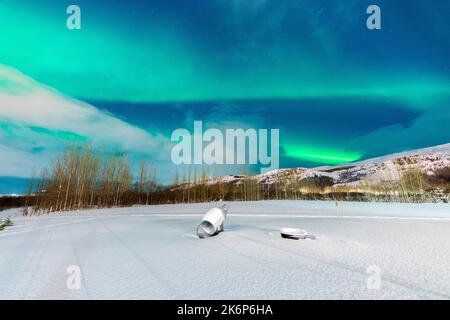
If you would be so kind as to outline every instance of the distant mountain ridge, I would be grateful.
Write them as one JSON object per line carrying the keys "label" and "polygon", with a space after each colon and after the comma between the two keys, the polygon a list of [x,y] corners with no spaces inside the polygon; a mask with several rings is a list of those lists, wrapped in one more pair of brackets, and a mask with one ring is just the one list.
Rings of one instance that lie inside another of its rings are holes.
{"label": "distant mountain ridge", "polygon": [[[324,166],[313,168],[299,168],[279,169],[251,177],[259,183],[263,185],[270,185],[277,182],[304,181],[309,179],[322,180],[327,184],[334,185],[358,185],[368,181],[373,181],[394,180],[398,179],[401,171],[409,168],[420,169],[429,176],[437,176],[446,170],[450,172],[450,143],[446,144],[414,150],[397,153],[356,162],[343,164],[335,166]],[[247,177],[243,175],[235,175],[210,178],[204,182],[209,185],[223,183],[229,183],[238,184]]]}

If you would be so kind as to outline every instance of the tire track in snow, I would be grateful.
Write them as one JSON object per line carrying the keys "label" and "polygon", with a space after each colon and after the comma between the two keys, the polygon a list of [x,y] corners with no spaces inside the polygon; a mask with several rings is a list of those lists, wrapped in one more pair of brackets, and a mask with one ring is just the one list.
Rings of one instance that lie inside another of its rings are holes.
{"label": "tire track in snow", "polygon": [[91,221],[97,219],[94,217],[90,218],[86,218],[78,220],[71,221],[53,224],[46,225],[41,227],[35,227],[34,229],[31,225],[31,228],[27,230],[11,231],[0,234],[0,237],[5,237],[23,234],[30,233],[38,231],[45,231],[45,230],[61,226],[70,225],[70,224],[86,222],[87,221]]}
{"label": "tire track in snow", "polygon": [[[307,259],[323,265],[326,265],[345,270],[354,273],[358,274],[366,279],[368,275],[365,270],[361,270],[357,268],[353,268],[344,263],[340,263],[335,261],[327,261],[318,257],[313,256],[304,254],[300,254],[280,247],[267,242],[261,239],[255,239],[250,237],[237,234],[237,237],[260,244],[264,244],[265,245],[283,252],[291,256],[297,256],[297,258]],[[406,288],[415,292],[419,291],[432,296],[438,296],[442,299],[450,299],[450,295],[447,293],[443,293],[430,290],[419,286],[406,283],[404,281],[393,276],[387,276],[383,275],[383,281],[386,280],[392,284],[402,287]]]}
{"label": "tire track in snow", "polygon": [[102,225],[121,245],[127,249],[131,256],[133,256],[148,272],[152,277],[154,279],[161,284],[161,288],[164,288],[169,295],[173,298],[181,294],[176,290],[171,281],[170,281],[160,273],[158,272],[138,253],[119,236],[109,228],[107,224]]}
{"label": "tire track in snow", "polygon": [[83,287],[87,297],[87,299],[91,299],[91,297],[88,286],[86,278],[82,261],[79,256],[75,243],[73,239],[72,231],[70,229],[69,233],[71,245],[75,258],[76,262],[80,269],[81,281],[82,287]]}
{"label": "tire track in snow", "polygon": [[[19,293],[21,289],[21,298],[24,299],[27,297],[31,284],[34,279],[37,272],[38,268],[42,261],[42,258],[45,253],[47,249],[48,244],[52,236],[52,233],[41,233],[46,239],[42,241],[38,237],[37,246],[35,249],[31,251],[33,253],[27,258],[23,258],[20,260],[27,260],[23,262],[20,267],[20,271],[15,271],[13,276],[8,287],[11,288],[5,291],[10,291]],[[17,287],[19,290],[16,290]]]}

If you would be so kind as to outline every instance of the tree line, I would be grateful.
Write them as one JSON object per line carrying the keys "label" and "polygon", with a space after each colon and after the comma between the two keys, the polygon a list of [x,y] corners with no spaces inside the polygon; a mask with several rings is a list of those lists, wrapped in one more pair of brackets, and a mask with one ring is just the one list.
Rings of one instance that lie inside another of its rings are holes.
{"label": "tree line", "polygon": [[24,208],[22,212],[26,215],[118,206],[208,202],[221,200],[234,201],[253,201],[274,199],[287,200],[334,200],[410,202],[449,201],[449,169],[443,173],[440,181],[432,181],[421,171],[417,169],[403,171],[399,180],[393,178],[388,181],[373,183],[363,183],[358,186],[335,186],[333,180],[327,177],[316,177],[300,180],[294,175],[268,183],[264,183],[249,175],[237,176],[229,182],[223,179],[213,179],[207,167],[200,169],[190,167],[182,174],[175,170],[173,183],[168,187],[157,184],[157,167],[141,160],[137,176],[133,179],[130,159],[124,154],[105,157],[89,145],[81,146],[72,145],[65,148],[63,154],[48,167],[43,169],[38,177],[32,176],[26,196],[14,199],[14,203],[20,203]]}
{"label": "tree line", "polygon": [[130,204],[130,195],[139,192],[138,202],[142,204],[144,192],[147,194],[147,202],[150,193],[156,185],[156,173],[150,174],[145,166],[141,166],[141,177],[137,186],[133,183],[130,162],[126,155],[113,155],[105,159],[89,145],[80,147],[74,146],[66,147],[62,156],[55,160],[51,166],[42,170],[39,178],[32,177],[29,186],[25,203],[24,214],[37,214],[45,212],[49,213],[57,211],[62,211],[119,206]]}

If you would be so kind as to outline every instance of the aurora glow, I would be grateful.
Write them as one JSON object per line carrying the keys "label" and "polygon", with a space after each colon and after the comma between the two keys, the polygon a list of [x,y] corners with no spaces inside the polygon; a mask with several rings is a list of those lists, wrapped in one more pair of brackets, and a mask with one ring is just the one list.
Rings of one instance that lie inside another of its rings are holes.
{"label": "aurora glow", "polygon": [[[14,157],[33,163],[50,159],[69,141],[99,143],[115,150],[125,147],[134,160],[144,156],[161,167],[161,181],[169,182],[173,169],[165,152],[165,142],[174,129],[187,126],[195,120],[202,120],[206,127],[231,128],[280,128],[280,163],[282,167],[330,165],[354,161],[401,151],[450,142],[450,1],[435,0],[431,6],[427,0],[402,1],[376,0],[382,11],[382,30],[370,31],[365,27],[366,7],[374,1],[364,0],[212,0],[157,0],[99,1],[22,0],[0,1],[0,96],[12,103],[30,104],[32,110],[43,108],[46,119],[18,113],[12,116],[14,109],[0,110],[0,151],[11,156],[0,160],[0,176],[30,175],[14,169]],[[69,4],[80,5],[82,17],[82,30],[66,29],[66,9]],[[64,108],[58,109],[57,119],[71,119],[54,123],[49,105],[60,105],[62,99]],[[61,98],[42,98],[35,93],[52,89]],[[216,169],[221,174],[244,172],[249,168]],[[87,102],[78,116],[76,109]]]}
{"label": "aurora glow", "polygon": [[330,150],[314,147],[301,147],[293,145],[285,145],[285,152],[286,156],[296,159],[318,163],[328,164],[332,165],[355,161],[361,159],[362,153],[351,152],[337,151]]}
{"label": "aurora glow", "polygon": [[[365,18],[364,1],[290,1],[284,4],[274,1],[251,1],[231,4],[227,1],[200,1],[194,6],[188,1],[136,1],[127,1],[127,5],[112,1],[77,1],[82,10],[83,26],[81,31],[68,31],[64,23],[66,2],[44,0],[38,5],[30,1],[11,1],[0,3],[0,28],[7,31],[7,41],[0,42],[0,58],[3,63],[17,68],[26,74],[67,94],[81,99],[115,101],[152,102],[171,102],[231,100],[276,98],[285,99],[336,97],[382,97],[415,100],[442,94],[450,95],[450,84],[448,70],[428,66],[423,59],[414,61],[414,66],[399,59],[386,60],[380,49],[388,47],[394,58],[405,54],[414,55],[416,39],[412,38],[406,43],[396,44],[398,37],[404,38],[408,22],[404,20],[403,5],[382,1],[385,12],[394,11],[401,23],[390,20],[395,18],[386,13],[384,33],[369,33],[360,22]],[[445,29],[437,30],[430,28],[424,32],[438,31],[432,38],[443,42],[434,44],[432,51],[421,46],[422,55],[426,52],[435,54],[438,44],[443,52],[449,48]],[[270,26],[267,18],[273,16],[280,21]],[[417,11],[422,9],[424,1],[417,1]],[[441,1],[441,6],[448,9],[448,2]],[[292,25],[292,19],[298,21],[299,26]],[[439,18],[435,23],[440,23],[446,25]]]}

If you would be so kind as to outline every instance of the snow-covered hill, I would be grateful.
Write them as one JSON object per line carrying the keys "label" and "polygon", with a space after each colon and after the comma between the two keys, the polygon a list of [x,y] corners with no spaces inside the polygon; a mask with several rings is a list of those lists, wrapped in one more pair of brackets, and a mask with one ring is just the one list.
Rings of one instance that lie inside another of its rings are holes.
{"label": "snow-covered hill", "polygon": [[375,158],[353,163],[334,167],[327,167],[315,168],[314,170],[321,172],[331,172],[338,175],[336,182],[342,184],[349,184],[347,183],[357,184],[364,180],[398,180],[400,173],[406,169],[418,169],[430,176],[441,176],[445,169],[450,169],[450,143],[443,145],[427,148],[403,152]]}
{"label": "snow-covered hill", "polygon": [[[274,170],[263,174],[257,175],[253,177],[261,184],[269,185],[277,182],[281,183],[299,181],[312,180],[330,185],[357,185],[365,181],[373,181],[394,180],[398,179],[402,171],[406,169],[420,169],[430,176],[440,176],[450,169],[450,143],[442,145],[403,152],[370,159],[362,161],[335,166],[325,166],[313,168],[295,168]],[[210,184],[227,183],[240,184],[245,178],[245,176],[239,175],[232,176],[216,177],[210,179],[205,183]]]}

